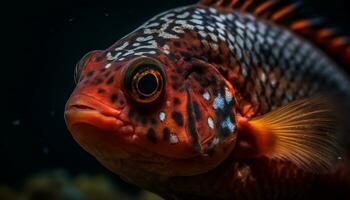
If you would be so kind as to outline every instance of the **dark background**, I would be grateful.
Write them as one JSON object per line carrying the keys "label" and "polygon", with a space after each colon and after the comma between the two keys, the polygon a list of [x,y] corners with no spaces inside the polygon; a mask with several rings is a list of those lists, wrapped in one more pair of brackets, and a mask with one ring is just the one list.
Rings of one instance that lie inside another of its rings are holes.
{"label": "dark background", "polygon": [[[1,75],[5,91],[1,96],[5,97],[2,110],[3,122],[0,137],[0,184],[6,184],[16,187],[20,185],[25,177],[42,170],[60,168],[66,169],[70,174],[87,173],[106,173],[122,184],[118,177],[108,172],[91,156],[86,153],[75,143],[66,129],[63,117],[64,105],[74,87],[73,72],[76,63],[84,54],[92,50],[106,48],[159,12],[179,6],[195,3],[197,0],[156,0],[138,1],[134,0],[124,1],[80,1],[68,2],[63,1],[27,2],[14,2],[8,6],[2,6],[4,15],[2,18],[3,24],[1,29],[6,35],[2,44],[5,54],[1,67]],[[321,15],[329,18],[334,24],[349,33],[350,15],[349,11],[350,1],[344,0],[323,1],[319,0],[307,0],[308,5]],[[125,183],[122,187],[129,187]]]}

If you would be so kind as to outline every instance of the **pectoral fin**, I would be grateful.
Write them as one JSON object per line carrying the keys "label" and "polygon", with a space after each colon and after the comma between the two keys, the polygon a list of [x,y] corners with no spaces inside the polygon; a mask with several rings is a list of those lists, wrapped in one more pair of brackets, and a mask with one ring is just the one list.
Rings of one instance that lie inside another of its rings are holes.
{"label": "pectoral fin", "polygon": [[287,160],[293,163],[303,169],[317,173],[329,171],[340,155],[341,148],[337,140],[337,119],[333,108],[330,102],[324,98],[319,97],[303,100],[298,100],[257,118],[248,121],[243,119],[239,120],[239,131],[240,145],[243,155],[248,156],[265,156],[278,159]]}

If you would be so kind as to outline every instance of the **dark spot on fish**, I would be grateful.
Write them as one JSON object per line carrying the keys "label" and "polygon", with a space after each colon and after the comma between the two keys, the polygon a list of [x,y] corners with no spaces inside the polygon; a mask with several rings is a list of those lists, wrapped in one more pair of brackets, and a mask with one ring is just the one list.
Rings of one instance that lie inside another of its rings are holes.
{"label": "dark spot on fish", "polygon": [[122,100],[120,100],[119,103],[120,105],[124,105],[126,103]]}
{"label": "dark spot on fish", "polygon": [[121,69],[120,65],[119,67],[115,67],[115,71],[119,71]]}
{"label": "dark spot on fish", "polygon": [[164,46],[167,40],[164,38],[160,37],[158,38],[157,39],[158,45],[160,46]]}
{"label": "dark spot on fish", "polygon": [[111,100],[113,103],[117,101],[118,97],[117,94],[114,94],[111,96]]}
{"label": "dark spot on fish", "polygon": [[172,119],[176,122],[178,126],[182,127],[184,122],[183,121],[183,117],[181,113],[177,112],[172,112]]}
{"label": "dark spot on fish", "polygon": [[100,72],[105,72],[106,70],[106,68],[102,68],[101,67]]}
{"label": "dark spot on fish", "polygon": [[180,53],[182,57],[183,57],[185,61],[191,61],[192,60],[192,56],[187,52],[183,51],[181,52]]}
{"label": "dark spot on fish", "polygon": [[98,93],[101,94],[105,93],[105,90],[101,88],[99,90],[98,88]]}
{"label": "dark spot on fish", "polygon": [[203,87],[207,87],[209,84],[209,82],[207,78],[199,74],[196,74],[193,76],[196,81]]}
{"label": "dark spot on fish", "polygon": [[108,85],[112,84],[114,80],[114,76],[111,76],[106,83]]}
{"label": "dark spot on fish", "polygon": [[194,111],[195,115],[197,121],[201,119],[201,113],[198,103],[194,101],[193,104]]}
{"label": "dark spot on fish", "polygon": [[215,152],[215,149],[212,147],[208,147],[205,152],[207,153],[205,154],[208,154],[211,158]]}
{"label": "dark spot on fish", "polygon": [[178,67],[177,66],[176,71],[178,74],[183,74],[184,70],[182,69],[184,68]]}
{"label": "dark spot on fish", "polygon": [[96,59],[96,62],[101,62],[103,58],[102,56],[97,56],[99,57],[96,57],[95,61]]}
{"label": "dark spot on fish", "polygon": [[174,101],[174,105],[176,106],[180,104],[181,102],[179,98],[175,97],[173,101]]}
{"label": "dark spot on fish", "polygon": [[163,139],[164,141],[168,141],[170,138],[170,132],[169,128],[164,128],[163,131]]}
{"label": "dark spot on fish", "polygon": [[94,72],[95,71],[89,71],[86,76],[89,77],[93,76]]}
{"label": "dark spot on fish", "polygon": [[128,113],[128,118],[133,118],[135,114],[135,110],[134,109],[130,109]]}
{"label": "dark spot on fish", "polygon": [[174,46],[177,47],[181,47],[181,43],[178,41],[174,41]]}
{"label": "dark spot on fish", "polygon": [[157,124],[157,120],[154,118],[152,118],[151,121],[152,124],[155,125]]}
{"label": "dark spot on fish", "polygon": [[171,76],[170,74],[170,79],[171,77],[172,81],[174,81],[174,82],[178,80],[178,76],[177,76],[173,74]]}
{"label": "dark spot on fish", "polygon": [[172,88],[175,90],[178,90],[179,89],[179,85],[177,84],[172,84]]}
{"label": "dark spot on fish", "polygon": [[142,116],[141,119],[141,123],[144,125],[146,125],[148,120],[147,119],[145,116]]}
{"label": "dark spot on fish", "polygon": [[195,150],[199,152],[201,149],[201,147],[199,143],[199,139],[197,130],[196,125],[194,113],[194,109],[189,91],[187,84],[185,87],[186,89],[187,95],[187,99],[186,110],[188,123],[187,124],[189,132],[191,136],[192,142],[194,146]]}
{"label": "dark spot on fish", "polygon": [[156,133],[154,129],[152,128],[150,128],[147,133],[147,137],[152,143],[156,143],[157,141]]}
{"label": "dark spot on fish", "polygon": [[94,81],[95,85],[98,85],[102,83],[103,81],[104,80],[100,77],[96,77],[95,82]]}
{"label": "dark spot on fish", "polygon": [[219,130],[221,136],[225,138],[229,136],[231,132],[230,131],[228,128],[220,128],[220,132]]}
{"label": "dark spot on fish", "polygon": [[107,72],[103,75],[107,78],[109,76],[111,72],[109,71]]}

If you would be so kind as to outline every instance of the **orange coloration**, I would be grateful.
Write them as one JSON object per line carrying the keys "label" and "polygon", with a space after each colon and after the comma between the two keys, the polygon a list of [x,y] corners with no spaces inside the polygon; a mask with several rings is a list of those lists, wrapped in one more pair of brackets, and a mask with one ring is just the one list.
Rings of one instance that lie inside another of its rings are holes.
{"label": "orange coloration", "polygon": [[322,29],[317,32],[317,37],[321,38],[325,38],[330,36],[334,33],[329,29]]}
{"label": "orange coloration", "polygon": [[263,3],[256,8],[254,12],[254,15],[258,16],[260,15],[266,10],[274,4],[275,3],[271,0],[267,1]]}
{"label": "orange coloration", "polygon": [[[240,149],[236,153],[238,157],[245,158],[257,157],[265,155],[269,155],[273,152],[274,142],[273,138],[273,134],[267,129],[265,124],[263,124],[252,122],[248,122],[247,118],[238,117],[238,128],[240,133],[240,137],[238,138],[239,142],[237,149]],[[246,143],[249,146],[245,146]]]}
{"label": "orange coloration", "polygon": [[232,8],[236,7],[235,6],[238,2],[238,0],[232,0],[229,6],[228,7],[232,9]]}
{"label": "orange coloration", "polygon": [[[337,38],[330,42],[320,38],[330,37],[334,34],[328,29],[314,30],[313,23],[304,16],[298,16],[294,4],[277,1],[204,0],[199,4],[160,14],[104,51],[96,51],[85,56],[77,66],[77,85],[66,105],[65,118],[67,126],[75,140],[105,166],[129,182],[162,195],[166,199],[236,199],[257,197],[251,191],[261,191],[262,198],[269,199],[271,186],[277,192],[287,186],[300,186],[305,180],[307,185],[318,185],[311,179],[303,178],[300,174],[315,178],[314,171],[328,170],[332,167],[338,146],[333,129],[336,125],[331,111],[320,98],[310,101],[303,99],[324,90],[346,93],[346,78],[336,64],[314,45],[309,44],[306,40],[318,44],[322,42],[322,50],[329,53],[331,45],[339,47],[345,43],[345,38]],[[350,49],[346,48],[345,57],[350,61]],[[303,194],[305,189],[292,189]]]}
{"label": "orange coloration", "polygon": [[248,0],[242,5],[241,10],[242,11],[246,11],[248,8],[253,2],[252,0]]}
{"label": "orange coloration", "polygon": [[311,22],[308,20],[299,20],[301,21],[297,21],[293,23],[292,24],[290,27],[292,30],[297,31],[301,29],[304,29],[311,26]]}
{"label": "orange coloration", "polygon": [[281,20],[279,19],[283,18],[295,10],[296,6],[295,8],[295,5],[291,5],[287,6],[278,11],[274,14],[272,15],[271,20],[276,21]]}
{"label": "orange coloration", "polygon": [[338,37],[333,39],[332,38],[331,45],[334,49],[335,47],[335,49],[340,48],[345,45],[347,44],[347,38],[343,37]]}
{"label": "orange coloration", "polygon": [[216,3],[217,6],[219,6],[225,1],[223,0],[218,0]]}

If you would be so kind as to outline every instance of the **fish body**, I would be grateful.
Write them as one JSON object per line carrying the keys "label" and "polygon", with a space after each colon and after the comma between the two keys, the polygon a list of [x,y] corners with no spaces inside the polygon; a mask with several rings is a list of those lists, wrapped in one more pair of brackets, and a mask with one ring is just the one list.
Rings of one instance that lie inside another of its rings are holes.
{"label": "fish body", "polygon": [[[350,97],[350,81],[346,72],[350,58],[349,47],[343,42],[319,45],[316,41],[311,40],[302,31],[314,29],[311,24],[298,22],[287,26],[276,22],[292,12],[295,4],[285,5],[284,12],[268,12],[269,3],[258,2],[253,12],[246,11],[256,1],[248,1],[237,7],[237,1],[204,1],[196,5],[173,9],[156,16],[106,50],[91,52],[79,62],[76,71],[78,83],[66,106],[65,116],[68,127],[76,141],[104,165],[127,181],[155,192],[168,199],[257,199],[281,199],[310,198],[319,195],[338,195],[343,198],[349,185],[349,171],[343,156],[338,151],[338,144],[333,137],[335,121],[328,103],[319,100],[325,93],[329,95],[337,94],[345,101]],[[340,57],[333,60],[335,53]],[[329,52],[323,49],[333,47]]]}

